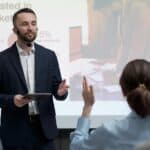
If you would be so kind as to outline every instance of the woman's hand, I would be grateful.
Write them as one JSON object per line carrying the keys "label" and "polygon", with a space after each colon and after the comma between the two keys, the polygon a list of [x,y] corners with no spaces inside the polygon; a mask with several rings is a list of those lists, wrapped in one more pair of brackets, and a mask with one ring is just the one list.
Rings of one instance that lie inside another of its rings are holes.
{"label": "woman's hand", "polygon": [[92,108],[93,105],[95,101],[93,88],[90,84],[89,86],[86,78],[84,75],[82,85],[82,94],[84,102],[84,106],[83,109],[82,116],[87,117],[90,115]]}

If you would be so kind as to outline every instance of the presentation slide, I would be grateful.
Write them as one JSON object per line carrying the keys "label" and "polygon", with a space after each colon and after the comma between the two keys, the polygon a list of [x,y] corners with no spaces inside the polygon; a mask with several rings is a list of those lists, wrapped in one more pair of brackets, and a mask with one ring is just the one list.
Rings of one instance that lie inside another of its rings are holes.
{"label": "presentation slide", "polygon": [[61,102],[55,100],[55,104],[58,126],[60,128],[71,128],[75,127],[77,119],[81,113],[83,105],[82,94],[82,79],[84,75],[87,77],[89,83],[94,87],[96,103],[93,108],[92,115],[92,127],[95,127],[107,119],[125,117],[130,111],[125,99],[122,95],[119,84],[119,80],[121,72],[126,63],[131,60],[140,58],[150,60],[150,0],[54,0],[46,0],[42,1],[28,0],[0,0],[0,52],[12,45],[16,40],[16,36],[13,32],[12,16],[18,9],[26,7],[31,8],[37,13],[38,33],[36,42],[54,51],[58,58],[63,79],[66,79],[70,87],[68,97],[65,101]]}

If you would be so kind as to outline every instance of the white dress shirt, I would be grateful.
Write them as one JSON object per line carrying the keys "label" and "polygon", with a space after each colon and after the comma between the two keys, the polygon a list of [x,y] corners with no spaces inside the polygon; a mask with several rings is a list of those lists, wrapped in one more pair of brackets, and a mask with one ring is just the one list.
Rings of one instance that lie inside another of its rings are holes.
{"label": "white dress shirt", "polygon": [[[33,44],[32,49],[30,52],[27,52],[20,47],[18,46],[20,45],[16,44],[19,54],[20,59],[26,81],[27,86],[28,90],[28,93],[34,93],[35,79],[35,64],[34,66],[35,58],[35,49]],[[39,114],[39,111],[37,106],[37,102],[35,100],[31,100],[33,101],[29,102],[28,107],[29,105],[29,113],[30,115]]]}
{"label": "white dress shirt", "polygon": [[78,121],[77,127],[75,131],[71,133],[70,137],[71,139],[70,150],[134,150],[135,146],[136,145],[146,140],[150,140],[150,116],[145,118],[143,118],[139,117],[136,113],[132,112],[129,116],[125,117],[125,119],[112,121],[104,124],[95,130],[94,130],[90,133],[89,134],[90,122],[89,118],[80,117]]}

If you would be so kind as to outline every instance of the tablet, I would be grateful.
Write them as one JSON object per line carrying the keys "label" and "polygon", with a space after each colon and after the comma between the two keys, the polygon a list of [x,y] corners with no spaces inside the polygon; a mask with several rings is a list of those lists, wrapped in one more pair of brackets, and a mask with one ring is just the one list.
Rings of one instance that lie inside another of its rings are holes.
{"label": "tablet", "polygon": [[33,99],[34,100],[38,100],[48,98],[51,96],[51,93],[27,93],[29,94],[25,94],[24,97],[25,98]]}

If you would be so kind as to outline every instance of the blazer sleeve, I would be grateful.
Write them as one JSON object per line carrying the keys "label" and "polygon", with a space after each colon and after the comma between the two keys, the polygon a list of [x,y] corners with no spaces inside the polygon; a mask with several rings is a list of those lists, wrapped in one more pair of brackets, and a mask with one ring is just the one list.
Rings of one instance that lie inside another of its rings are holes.
{"label": "blazer sleeve", "polygon": [[4,60],[1,58],[3,58],[0,52],[0,107],[3,108],[8,108],[14,110],[18,109],[17,108],[14,103],[13,101],[14,95],[4,94],[3,89],[3,76],[5,75],[6,76],[3,72],[3,66],[5,65],[2,60]]}

